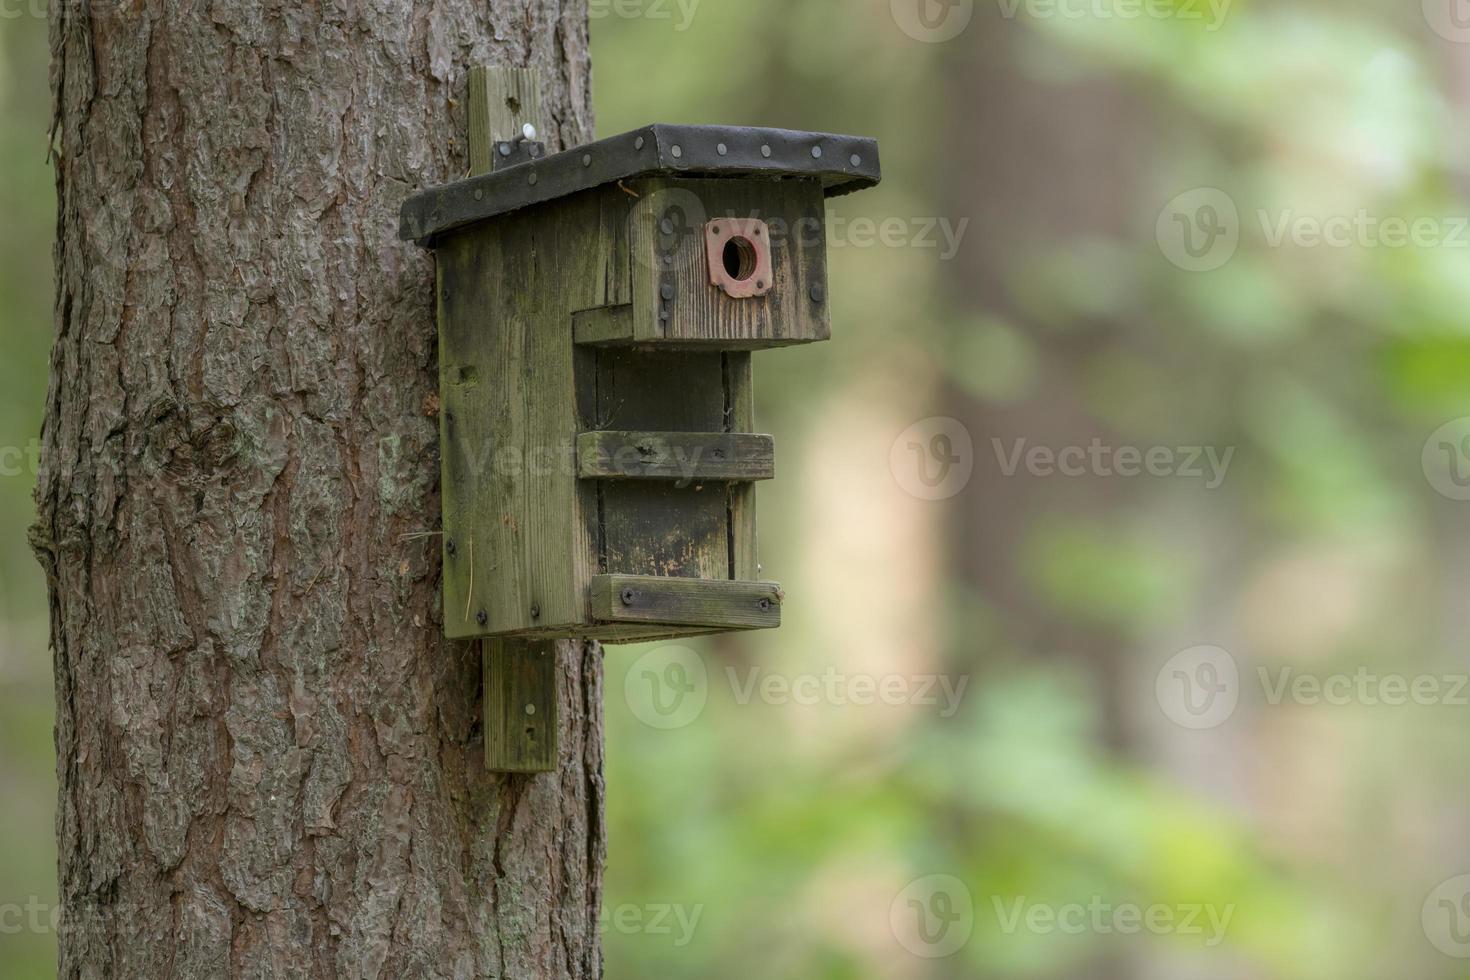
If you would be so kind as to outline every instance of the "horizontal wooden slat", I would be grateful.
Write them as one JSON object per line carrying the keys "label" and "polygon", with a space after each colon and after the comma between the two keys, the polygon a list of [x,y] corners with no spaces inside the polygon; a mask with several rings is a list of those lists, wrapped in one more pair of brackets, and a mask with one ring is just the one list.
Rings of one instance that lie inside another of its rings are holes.
{"label": "horizontal wooden slat", "polygon": [[[665,336],[662,322],[654,321],[652,327],[640,333],[637,328],[634,305],[626,304],[592,308],[573,312],[573,342],[579,346],[647,350],[719,351],[748,351],[780,348],[828,339],[822,330],[813,335],[781,336],[735,334],[727,337],[714,332],[708,336],[696,331],[689,335]],[[695,318],[700,322],[708,322],[708,314],[703,314]]]}
{"label": "horizontal wooden slat", "polygon": [[626,346],[634,341],[633,314],[633,305],[621,305],[596,308],[573,313],[573,335],[575,344],[595,346]]}
{"label": "horizontal wooden slat", "polygon": [[783,594],[778,584],[769,582],[744,582],[664,577],[617,575],[600,575],[592,578],[591,599],[593,618],[608,622],[632,622],[687,625],[725,629],[758,629],[779,627]]}
{"label": "horizontal wooden slat", "polygon": [[772,479],[774,475],[774,439],[768,435],[741,433],[704,433],[597,431],[578,435],[578,471],[582,479],[637,480],[659,480],[686,483],[709,481],[746,482]]}

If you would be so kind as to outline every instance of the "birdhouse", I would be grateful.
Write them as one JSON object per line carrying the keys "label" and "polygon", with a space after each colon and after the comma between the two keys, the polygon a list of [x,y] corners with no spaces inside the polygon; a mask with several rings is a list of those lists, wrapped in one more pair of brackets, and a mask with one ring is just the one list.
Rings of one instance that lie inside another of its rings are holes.
{"label": "birdhouse", "polygon": [[402,208],[401,236],[436,251],[441,385],[444,629],[449,638],[593,638],[616,643],[779,626],[783,593],[776,583],[761,580],[756,548],[755,483],[775,477],[774,440],[756,431],[751,356],[757,350],[827,340],[830,334],[825,198],[873,186],[881,179],[877,145],[871,139],[782,130],[656,125],[553,155],[527,137],[493,144],[493,171],[414,195]]}

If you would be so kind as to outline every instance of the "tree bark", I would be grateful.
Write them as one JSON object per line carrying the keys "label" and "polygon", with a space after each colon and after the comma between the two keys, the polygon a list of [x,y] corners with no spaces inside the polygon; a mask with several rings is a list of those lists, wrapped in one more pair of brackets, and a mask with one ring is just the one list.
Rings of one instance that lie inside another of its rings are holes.
{"label": "tree bark", "polygon": [[51,38],[58,200],[56,326],[34,544],[49,576],[57,710],[62,977],[598,977],[597,931],[604,849],[600,649],[594,644],[561,645],[561,771],[540,777],[494,777],[482,763],[479,648],[441,639],[438,529],[437,377],[431,255],[395,240],[398,206],[411,191],[465,175],[465,78],[474,63],[527,65],[544,73],[548,115],[541,128],[553,150],[591,136],[586,0],[443,0],[359,3],[139,1],[52,4]]}

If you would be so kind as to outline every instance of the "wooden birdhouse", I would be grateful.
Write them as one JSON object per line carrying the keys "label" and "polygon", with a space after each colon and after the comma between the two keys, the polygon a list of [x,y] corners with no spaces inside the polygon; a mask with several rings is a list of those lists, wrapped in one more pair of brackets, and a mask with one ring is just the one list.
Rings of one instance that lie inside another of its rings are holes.
{"label": "wooden birdhouse", "polygon": [[783,592],[758,574],[754,485],[775,475],[773,439],[755,431],[751,352],[829,339],[825,198],[876,185],[880,177],[877,144],[870,139],[780,130],[656,125],[549,156],[534,135],[541,101],[538,77],[524,69],[475,68],[469,78],[471,178],[413,195],[402,208],[400,234],[436,252],[440,348],[444,631],[452,639],[484,638],[485,751],[489,769],[516,772],[551,771],[558,765],[555,638],[588,637],[618,643],[779,626]]}
{"label": "wooden birdhouse", "polygon": [[615,643],[779,626],[783,592],[758,574],[753,484],[775,476],[773,439],[755,431],[750,357],[754,350],[827,340],[830,334],[824,200],[879,182],[877,143],[870,139],[766,129],[655,125],[551,156],[525,140],[495,144],[498,170],[416,195],[402,208],[402,236],[436,250],[438,268],[444,535],[444,627],[448,637],[589,638]]}

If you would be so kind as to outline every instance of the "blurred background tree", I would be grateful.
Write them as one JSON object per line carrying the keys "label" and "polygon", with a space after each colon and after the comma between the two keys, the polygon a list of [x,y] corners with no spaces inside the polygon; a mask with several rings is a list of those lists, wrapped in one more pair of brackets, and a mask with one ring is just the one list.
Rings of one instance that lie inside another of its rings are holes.
{"label": "blurred background tree", "polygon": [[[1470,411],[1470,240],[1464,108],[1470,94],[1470,34],[1453,18],[1458,0],[1424,2],[967,2],[928,6],[930,29],[907,1],[593,2],[598,128],[604,136],[655,120],[788,126],[879,136],[886,178],[879,191],[832,202],[833,343],[759,359],[761,427],[778,437],[783,479],[761,487],[762,561],[790,595],[781,632],[687,644],[703,670],[702,699],[666,728],[645,709],[643,675],[668,649],[612,648],[607,652],[609,860],[604,933],[609,977],[958,978],[962,977],[1361,980],[1470,977],[1425,934],[1426,895],[1469,868],[1466,707],[1271,703],[1259,672],[1463,677],[1470,512],[1422,462],[1432,432]],[[13,356],[1,359],[0,443],[24,448],[38,431],[50,334],[44,20],[26,15],[0,20],[6,261],[0,269],[0,313]],[[25,545],[32,471],[0,481],[0,566],[6,601],[0,663],[0,827],[10,845],[0,866],[0,903],[52,902],[50,684],[41,580]],[[1231,908],[1226,938],[1009,929],[1000,913],[1017,899],[1053,908],[1093,901]],[[1006,472],[1012,446],[1089,446],[1233,449],[1225,480]],[[1240,707],[1219,726],[1195,732],[1172,723],[1156,698],[1156,678],[1173,655],[1204,643],[1228,649],[1242,676]],[[844,677],[970,679],[953,713],[928,704],[803,703],[746,689],[749,679],[820,677],[835,670]],[[951,498],[920,500],[890,451],[911,426],[953,417],[973,444],[973,477]],[[930,958],[901,925],[912,883],[952,875],[972,904],[973,924],[950,956]],[[1176,217],[1203,234],[1202,188],[1234,207],[1238,246],[1213,268],[1192,272],[1167,232]],[[1381,230],[1336,246],[1273,229],[1359,214],[1437,228],[1422,244],[1390,245]],[[0,973],[49,976],[52,937],[0,921]],[[924,226],[969,221],[956,249],[926,246]],[[887,241],[867,229],[899,219]]]}

